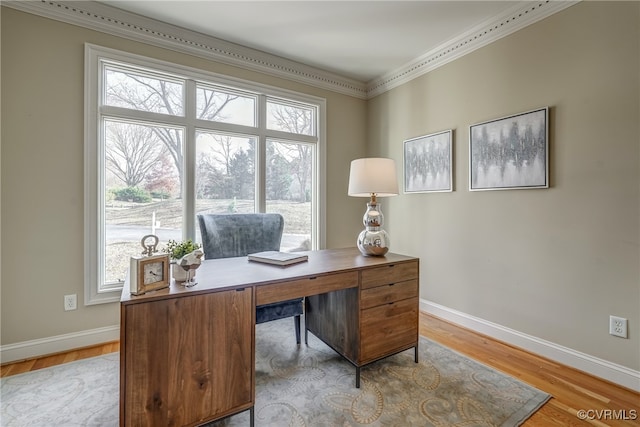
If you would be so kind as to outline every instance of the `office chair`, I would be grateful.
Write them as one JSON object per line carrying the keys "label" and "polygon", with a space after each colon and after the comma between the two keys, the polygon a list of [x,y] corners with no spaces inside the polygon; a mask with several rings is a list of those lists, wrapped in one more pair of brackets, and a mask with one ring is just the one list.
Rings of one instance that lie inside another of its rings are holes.
{"label": "office chair", "polygon": [[[279,251],[280,247],[284,224],[284,219],[280,214],[270,213],[258,213],[254,214],[197,214],[201,234],[205,259],[212,259],[245,256],[251,253],[266,251]],[[300,318],[303,313],[303,298],[298,298],[281,302],[262,305],[256,307],[256,324],[293,316],[295,328],[296,342],[300,345]]]}

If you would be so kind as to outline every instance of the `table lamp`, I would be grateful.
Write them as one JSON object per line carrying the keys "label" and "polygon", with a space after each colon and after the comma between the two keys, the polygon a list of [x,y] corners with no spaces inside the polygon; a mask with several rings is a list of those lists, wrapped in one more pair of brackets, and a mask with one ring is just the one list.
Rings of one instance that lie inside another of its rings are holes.
{"label": "table lamp", "polygon": [[371,197],[367,205],[367,209],[363,217],[364,230],[358,235],[357,245],[362,254],[366,256],[383,256],[389,251],[389,238],[387,233],[382,227],[384,219],[381,209],[381,205],[377,201],[377,197],[394,196],[398,194],[398,185],[396,175],[395,160],[386,158],[362,158],[351,161],[349,180],[348,195],[356,197]]}

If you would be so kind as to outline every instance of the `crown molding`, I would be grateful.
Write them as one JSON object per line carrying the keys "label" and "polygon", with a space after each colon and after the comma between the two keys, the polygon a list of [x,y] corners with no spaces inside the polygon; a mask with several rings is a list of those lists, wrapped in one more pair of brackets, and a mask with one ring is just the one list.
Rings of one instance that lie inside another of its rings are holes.
{"label": "crown molding", "polygon": [[545,1],[532,1],[524,2],[482,23],[461,35],[435,48],[403,66],[369,82],[367,86],[367,99],[372,98],[403,84],[504,37],[573,5],[581,1],[547,0]]}
{"label": "crown molding", "polygon": [[348,78],[294,61],[196,32],[148,18],[93,1],[82,1],[12,0],[2,2],[2,5],[25,12],[94,30],[160,47],[243,68],[360,98],[366,99],[366,83]]}
{"label": "crown molding", "polygon": [[546,1],[524,2],[502,14],[486,21],[460,36],[432,50],[399,68],[367,83],[359,81],[254,49],[131,13],[100,3],[92,1],[6,0],[1,5],[29,13],[152,45],[293,81],[363,99],[369,99],[403,84],[497,40],[562,10],[580,1]]}

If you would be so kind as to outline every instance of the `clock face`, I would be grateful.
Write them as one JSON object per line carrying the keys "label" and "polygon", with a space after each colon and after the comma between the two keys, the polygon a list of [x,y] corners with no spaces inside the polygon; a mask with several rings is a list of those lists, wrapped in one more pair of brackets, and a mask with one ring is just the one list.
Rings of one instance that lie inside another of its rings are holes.
{"label": "clock face", "polygon": [[141,295],[149,291],[153,291],[169,287],[170,285],[169,271],[170,261],[168,254],[159,255],[136,257],[130,257],[130,266],[129,285],[131,294],[136,295]]}
{"label": "clock face", "polygon": [[164,271],[163,266],[164,268],[163,262],[160,261],[156,262],[151,262],[144,265],[144,269],[143,284],[147,285],[162,281],[164,280]]}

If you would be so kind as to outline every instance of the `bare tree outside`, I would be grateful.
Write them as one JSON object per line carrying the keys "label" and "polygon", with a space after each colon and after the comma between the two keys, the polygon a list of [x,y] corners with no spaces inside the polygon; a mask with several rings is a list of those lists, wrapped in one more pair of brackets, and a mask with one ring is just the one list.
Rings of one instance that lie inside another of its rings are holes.
{"label": "bare tree outside", "polygon": [[[311,167],[313,159],[313,147],[306,144],[296,143],[298,144],[274,144],[274,148],[278,153],[290,166],[290,170],[300,189],[297,200],[301,202],[309,201],[309,185],[312,168]],[[274,103],[269,103],[268,113],[270,118],[270,126],[276,129],[302,135],[313,135],[315,127],[315,115],[311,109],[286,104]]]}
{"label": "bare tree outside", "polygon": [[143,182],[150,171],[166,153],[166,149],[155,136],[153,128],[129,123],[107,121],[105,125],[106,133],[106,140],[105,157],[107,169],[112,173],[128,187],[136,187]]}
{"label": "bare tree outside", "polygon": [[[106,104],[143,111],[179,116],[184,115],[184,84],[169,79],[165,80],[146,76],[143,72],[137,73],[129,70],[107,69],[106,76],[107,83],[106,90]],[[223,112],[238,96],[229,93],[198,88],[197,93],[197,114],[199,119],[226,122],[226,117]],[[184,154],[183,133],[176,129],[168,127],[153,127],[153,131],[168,149],[178,171],[181,180],[183,175]]]}
{"label": "bare tree outside", "polygon": [[255,98],[245,96],[241,96],[228,91],[217,90],[210,88],[199,86],[196,92],[196,113],[198,118],[203,120],[214,121],[225,123],[232,123],[250,126],[255,126],[255,114],[234,114],[229,111],[232,106],[236,106],[236,111],[244,111],[253,113],[255,109]]}
{"label": "bare tree outside", "polygon": [[[218,200],[222,199],[251,201],[251,213],[256,209],[253,202],[255,198],[255,138],[251,136],[234,136],[210,132],[198,132],[196,139],[196,187],[197,191],[196,212],[201,213],[207,212],[205,206],[209,205],[205,200]],[[229,205],[228,212],[238,212],[237,207]]]}

